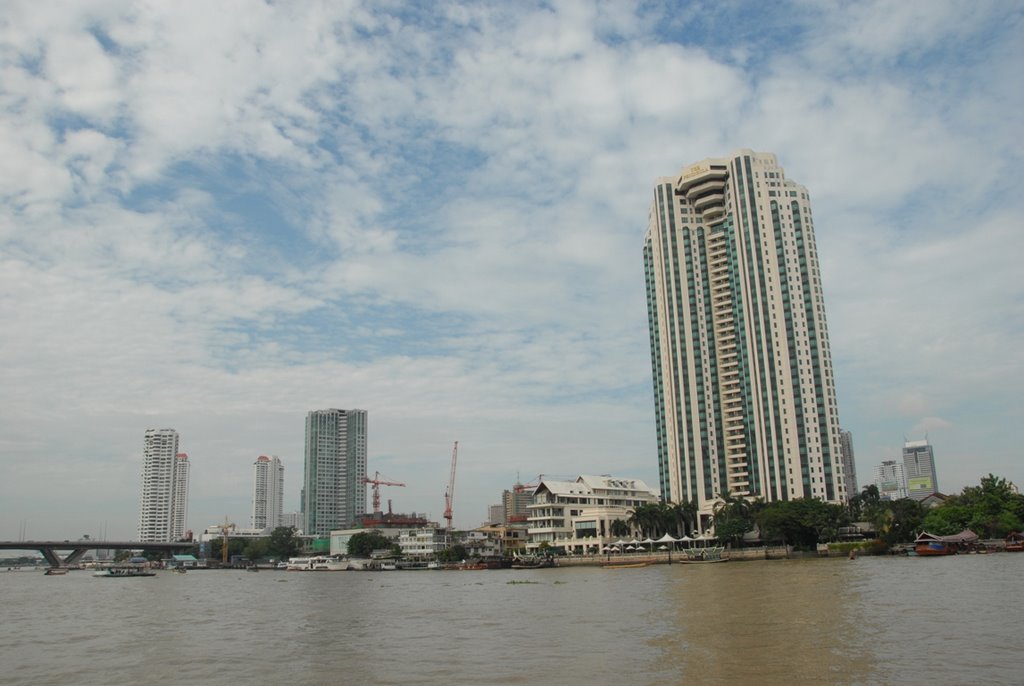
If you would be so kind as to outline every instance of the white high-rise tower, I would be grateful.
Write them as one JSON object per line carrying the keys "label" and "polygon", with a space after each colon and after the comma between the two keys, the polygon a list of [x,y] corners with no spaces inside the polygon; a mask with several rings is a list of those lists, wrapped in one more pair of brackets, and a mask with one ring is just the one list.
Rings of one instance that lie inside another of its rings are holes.
{"label": "white high-rise tower", "polygon": [[173,429],[148,429],[145,433],[142,479],[139,510],[138,540],[144,542],[170,542],[183,539],[187,528],[187,515],[189,472],[188,454],[178,452],[179,434]]}
{"label": "white high-rise tower", "polygon": [[283,465],[277,456],[259,456],[254,464],[254,471],[252,505],[252,529],[272,529],[281,525],[281,518],[283,507]]}
{"label": "white high-rise tower", "polygon": [[811,497],[837,503],[845,500],[840,430],[819,266],[807,188],[787,179],[775,155],[741,150],[726,158],[703,160],[657,182],[644,247],[661,489],[667,500],[696,503],[705,527],[721,494],[772,501]]}

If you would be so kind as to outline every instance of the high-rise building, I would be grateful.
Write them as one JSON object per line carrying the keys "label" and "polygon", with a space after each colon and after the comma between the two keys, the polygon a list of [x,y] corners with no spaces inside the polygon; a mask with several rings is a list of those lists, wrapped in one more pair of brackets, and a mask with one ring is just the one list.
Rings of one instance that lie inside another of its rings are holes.
{"label": "high-rise building", "polygon": [[278,457],[259,456],[254,465],[251,525],[253,529],[272,529],[282,525],[284,470],[282,463]]}
{"label": "high-rise building", "polygon": [[845,480],[845,491],[848,498],[859,494],[852,434],[850,431],[841,431],[840,436],[843,467],[843,472]]}
{"label": "high-rise building", "polygon": [[644,247],[661,491],[665,500],[695,502],[705,526],[721,493],[770,501],[812,497],[831,502],[845,501],[839,421],[818,259],[808,189],[787,178],[775,155],[741,150],[726,158],[705,160],[685,167],[679,175],[657,180]]}
{"label": "high-rise building", "polygon": [[354,527],[366,513],[366,490],[365,485],[367,457],[367,414],[365,410],[326,409],[308,412],[306,420],[303,506],[305,534],[320,537],[329,536],[331,530]]}
{"label": "high-rise building", "polygon": [[874,484],[878,488],[880,497],[886,500],[897,500],[907,497],[907,489],[904,469],[904,465],[894,460],[887,460],[877,466],[874,480]]}
{"label": "high-rise building", "polygon": [[144,542],[169,542],[184,539],[187,528],[187,516],[189,473],[189,462],[187,454],[178,452],[179,434],[173,429],[148,429],[145,433],[142,478],[139,509],[138,540]]}
{"label": "high-rise building", "polygon": [[903,468],[906,479],[907,496],[916,500],[921,500],[938,490],[933,449],[927,440],[905,442],[903,450]]}

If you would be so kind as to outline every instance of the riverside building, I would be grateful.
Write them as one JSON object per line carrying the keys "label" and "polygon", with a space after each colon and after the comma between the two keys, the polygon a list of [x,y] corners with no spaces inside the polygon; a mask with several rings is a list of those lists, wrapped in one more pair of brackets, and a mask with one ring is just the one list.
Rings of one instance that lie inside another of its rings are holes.
{"label": "riverside building", "polygon": [[859,493],[859,489],[856,472],[855,458],[852,434],[850,431],[841,431],[840,435],[843,466],[843,471],[845,479],[845,490],[848,498],[855,496]]}
{"label": "riverside building", "polygon": [[659,492],[650,488],[643,480],[583,475],[572,481],[542,480],[532,493],[532,503],[527,508],[527,550],[538,551],[543,543],[552,548],[561,548],[571,554],[596,553],[613,542],[612,523],[617,520],[628,521],[636,507],[660,502]]}
{"label": "riverside building", "polygon": [[178,452],[179,434],[173,429],[149,429],[145,432],[142,477],[139,505],[138,540],[142,542],[171,542],[184,539],[187,528],[187,516],[189,473],[188,454]]}
{"label": "riverside building", "polygon": [[325,409],[307,413],[305,437],[304,486],[302,493],[303,528],[306,535],[327,538],[332,530],[346,529],[356,525],[366,513],[366,494],[365,485],[367,458],[367,414],[365,410]]}
{"label": "riverside building", "polygon": [[725,158],[710,158],[684,167],[678,176],[658,178],[649,214],[644,251],[661,491],[668,502],[690,501],[698,506],[702,529],[709,524],[720,494],[771,501],[812,497],[831,502],[845,501],[840,430],[822,288],[808,189],[789,179],[773,154],[741,150]]}
{"label": "riverside building", "polygon": [[284,470],[282,463],[278,457],[259,456],[254,464],[251,524],[253,529],[272,529],[282,525]]}

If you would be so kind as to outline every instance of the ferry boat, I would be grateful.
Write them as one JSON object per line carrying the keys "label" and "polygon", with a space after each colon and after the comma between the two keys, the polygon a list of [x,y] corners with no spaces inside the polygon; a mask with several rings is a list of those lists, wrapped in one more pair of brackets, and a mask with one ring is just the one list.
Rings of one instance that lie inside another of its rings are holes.
{"label": "ferry boat", "polygon": [[340,558],[328,556],[316,556],[305,558],[291,558],[288,562],[287,571],[344,571],[349,569],[348,561]]}
{"label": "ferry boat", "polygon": [[93,573],[93,577],[149,577],[156,576],[156,572],[151,570],[139,567],[112,567],[107,569],[99,570]]}
{"label": "ferry boat", "polygon": [[1024,534],[1017,532],[1012,532],[1005,538],[1005,546],[1004,550],[1007,552],[1024,552]]}

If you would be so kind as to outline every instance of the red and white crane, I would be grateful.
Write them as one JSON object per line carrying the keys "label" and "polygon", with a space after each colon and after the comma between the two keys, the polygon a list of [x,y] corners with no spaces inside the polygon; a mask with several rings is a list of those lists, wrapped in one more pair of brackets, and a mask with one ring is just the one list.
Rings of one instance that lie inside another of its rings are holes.
{"label": "red and white crane", "polygon": [[405,487],[404,483],[382,479],[380,472],[375,472],[375,477],[372,479],[363,477],[363,483],[368,484],[372,484],[372,494],[373,514],[381,514],[381,504],[379,486],[383,485]]}
{"label": "red and white crane", "polygon": [[447,531],[450,535],[452,528],[453,511],[452,510],[454,494],[458,445],[458,441],[455,441],[452,456],[449,482],[445,494],[445,504],[444,517],[447,521]]}

